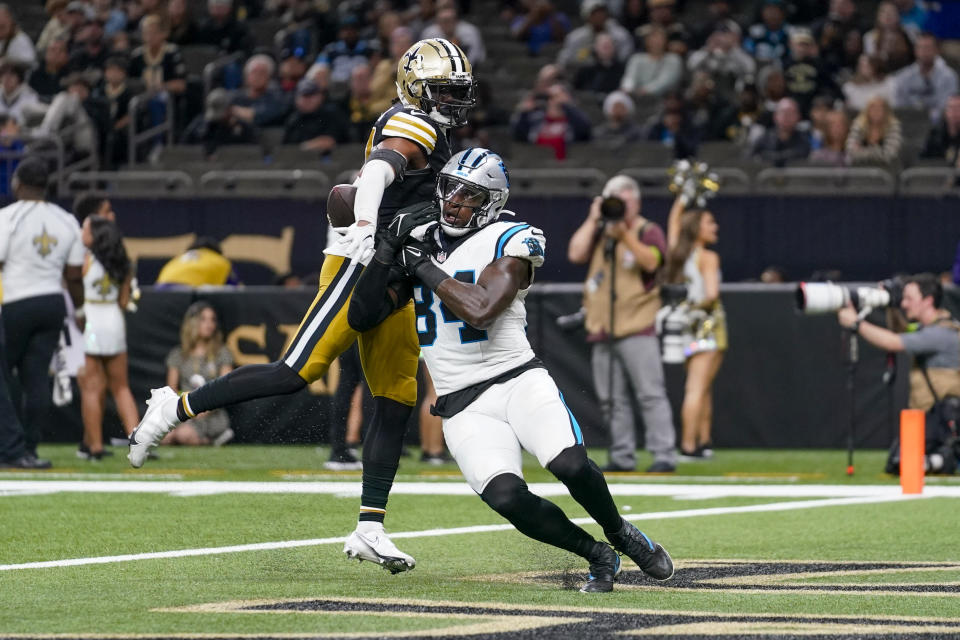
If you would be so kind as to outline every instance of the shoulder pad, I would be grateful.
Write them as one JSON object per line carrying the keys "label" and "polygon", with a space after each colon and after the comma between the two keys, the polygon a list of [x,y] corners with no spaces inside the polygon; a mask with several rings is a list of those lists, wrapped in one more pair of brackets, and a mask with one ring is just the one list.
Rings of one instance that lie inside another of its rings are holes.
{"label": "shoulder pad", "polygon": [[436,127],[428,119],[420,117],[406,110],[402,110],[393,114],[382,127],[381,134],[383,138],[394,137],[401,137],[412,141],[424,148],[428,155],[432,153],[436,145],[438,134]]}
{"label": "shoulder pad", "polygon": [[496,255],[497,259],[504,256],[509,256],[529,261],[534,268],[542,265],[545,259],[545,236],[541,230],[526,223],[517,223],[509,226],[500,236],[497,243]]}

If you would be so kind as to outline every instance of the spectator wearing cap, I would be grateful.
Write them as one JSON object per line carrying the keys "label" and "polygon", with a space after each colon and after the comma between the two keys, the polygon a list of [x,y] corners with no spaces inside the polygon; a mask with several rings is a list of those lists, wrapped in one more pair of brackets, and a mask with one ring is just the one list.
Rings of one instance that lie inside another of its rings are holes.
{"label": "spectator wearing cap", "polygon": [[[828,15],[814,22],[812,26],[812,31],[820,51],[821,57],[833,73],[846,66],[848,62],[846,51],[848,38],[858,37],[861,30],[860,23],[855,4],[853,0],[830,0]],[[852,32],[857,35],[851,37]]]}
{"label": "spectator wearing cap", "polygon": [[571,26],[570,21],[566,14],[558,10],[550,0],[532,0],[528,9],[513,19],[510,26],[510,30],[513,37],[526,43],[530,55],[538,55],[544,45],[553,42],[559,43],[563,41]]}
{"label": "spectator wearing cap", "polygon": [[108,59],[105,66],[103,86],[96,91],[96,95],[105,102],[109,111],[109,125],[105,133],[105,145],[103,149],[103,155],[107,163],[113,166],[120,166],[126,158],[128,137],[127,130],[130,121],[129,104],[134,95],[127,83],[128,77],[127,71],[129,65],[126,59],[115,56]]}
{"label": "spectator wearing cap", "polygon": [[949,167],[960,168],[960,95],[953,95],[948,98],[941,121],[929,131],[921,157],[942,160]]}
{"label": "spectator wearing cap", "polygon": [[182,46],[195,43],[198,37],[197,26],[190,9],[186,0],[169,0],[167,7],[167,18],[169,34],[168,41],[182,47]]}
{"label": "spectator wearing cap", "polygon": [[0,59],[5,59],[16,62],[28,68],[35,66],[37,61],[36,52],[32,40],[20,27],[9,5],[0,3]]}
{"label": "spectator wearing cap", "polygon": [[68,157],[72,161],[87,157],[97,152],[101,132],[106,132],[109,127],[109,111],[105,103],[92,95],[92,87],[97,84],[99,72],[95,70],[69,72],[62,82],[63,90],[55,96],[50,105],[37,105],[44,107],[43,121],[35,130],[42,135],[58,135],[63,140]]}
{"label": "spectator wearing cap", "polygon": [[213,158],[220,146],[238,144],[252,144],[257,142],[258,136],[252,124],[233,115],[235,107],[231,107],[230,96],[225,89],[215,88],[206,96],[204,112],[196,117],[187,127],[181,137],[181,144],[203,145],[205,157]]}
{"label": "spectator wearing cap", "polygon": [[791,61],[783,70],[788,94],[797,101],[804,116],[808,116],[814,96],[825,94],[836,97],[840,94],[826,66],[819,57],[817,46],[812,34],[809,30],[799,28],[794,30],[790,37]]}
{"label": "spectator wearing cap", "polygon": [[360,65],[367,64],[375,52],[370,42],[360,38],[359,21],[355,15],[345,15],[341,21],[337,40],[326,45],[318,56],[315,62],[325,62],[331,66],[331,80],[336,83],[346,84],[350,82],[351,74],[354,68]]}
{"label": "spectator wearing cap", "polygon": [[102,68],[109,54],[105,41],[103,26],[95,14],[92,19],[87,20],[78,27],[74,41],[80,46],[72,53],[69,68],[71,72],[82,72],[93,69],[94,70]]}
{"label": "spectator wearing cap", "polygon": [[649,26],[644,33],[645,52],[636,52],[629,58],[620,85],[621,89],[639,99],[647,96],[660,97],[678,86],[683,76],[683,61],[677,54],[667,51],[667,34],[660,26]]}
{"label": "spectator wearing cap", "polygon": [[619,90],[610,93],[604,100],[603,105],[604,123],[594,128],[593,135],[594,142],[609,149],[620,149],[643,138],[643,132],[641,128],[634,120],[635,106],[633,101],[626,92]]}
{"label": "spectator wearing cap", "polygon": [[689,47],[690,35],[683,23],[677,20],[675,14],[676,0],[648,0],[647,5],[651,25],[663,28],[667,35],[668,41],[668,50],[677,54],[682,57],[686,56]]}
{"label": "spectator wearing cap", "polygon": [[313,81],[304,78],[296,88],[295,111],[287,120],[284,127],[283,144],[298,144],[303,150],[328,152],[335,148],[337,144],[348,142],[348,118],[335,104],[327,103],[325,95]]}
{"label": "spectator wearing cap", "polygon": [[232,99],[231,113],[236,118],[257,128],[275,126],[281,126],[290,110],[290,100],[272,85],[275,68],[275,64],[272,58],[264,54],[258,54],[251,57],[246,63],[243,70],[244,82],[242,91]]}
{"label": "spectator wearing cap", "polygon": [[49,176],[45,161],[35,157],[27,157],[18,165],[11,182],[16,202],[0,210],[0,263],[2,267],[3,292],[2,321],[6,354],[4,372],[9,389],[17,380],[21,395],[12,399],[23,417],[22,431],[10,425],[10,414],[4,415],[0,424],[0,443],[14,441],[13,451],[0,452],[4,466],[41,468],[51,466],[37,457],[37,448],[51,404],[50,362],[58,343],[66,313],[63,291],[64,278],[75,307],[79,308],[83,302],[82,268],[85,252],[78,223],[74,216],[46,199]]}
{"label": "spectator wearing cap", "polygon": [[25,70],[21,64],[13,61],[3,61],[0,65],[0,115],[11,115],[20,125],[24,123],[25,113],[34,105],[39,104],[39,99],[35,91],[24,82]]}
{"label": "spectator wearing cap", "polygon": [[618,60],[625,61],[633,51],[633,40],[630,34],[617,21],[610,17],[609,9],[605,0],[584,0],[581,6],[581,16],[587,23],[570,32],[566,37],[556,60],[560,66],[570,69],[587,63],[589,59],[596,36],[601,33],[606,33],[610,35],[616,45]]}
{"label": "spectator wearing cap", "polygon": [[62,80],[66,74],[69,62],[68,42],[65,37],[51,40],[44,51],[44,60],[43,64],[31,72],[28,83],[41,99],[49,103],[60,90]]}
{"label": "spectator wearing cap", "polygon": [[716,90],[723,100],[731,101],[735,98],[737,84],[753,76],[757,63],[740,47],[741,31],[739,25],[731,19],[720,23],[708,39],[704,47],[692,53],[688,60],[688,68],[690,72],[703,71],[711,75],[714,81]]}
{"label": "spectator wearing cap", "polygon": [[67,15],[68,0],[46,0],[45,9],[48,19],[36,42],[36,50],[40,51],[44,51],[54,39],[58,39],[65,36],[69,42],[70,30]]}
{"label": "spectator wearing cap", "polygon": [[521,102],[518,112],[514,114],[512,125],[513,136],[515,140],[552,148],[558,161],[566,158],[568,145],[575,142],[591,140],[591,124],[588,116],[576,106],[568,90],[561,83],[554,83],[544,92],[529,96]]}
{"label": "spectator wearing cap", "polygon": [[743,48],[755,58],[760,65],[773,63],[782,65],[787,59],[789,54],[789,41],[788,34],[790,27],[786,23],[786,12],[782,0],[764,0],[761,12],[761,22],[753,25],[749,28],[747,37],[744,41]]}
{"label": "spectator wearing cap", "polygon": [[939,121],[948,97],[958,92],[958,75],[939,54],[938,43],[935,37],[925,32],[917,37],[914,50],[916,62],[899,72],[895,78],[895,106],[899,108],[911,108],[924,110],[932,122]]}
{"label": "spectator wearing cap", "polygon": [[482,36],[478,28],[471,23],[460,19],[455,8],[452,4],[437,10],[435,22],[425,28],[421,34],[421,39],[436,38],[443,38],[455,43],[462,49],[473,66],[480,66],[486,60],[486,52]]}
{"label": "spectator wearing cap", "polygon": [[800,128],[801,114],[795,99],[787,97],[780,100],[773,117],[773,126],[767,129],[759,140],[753,145],[752,152],[753,157],[765,163],[778,167],[784,167],[788,164],[806,160],[810,153],[810,144],[808,136]]}
{"label": "spectator wearing cap", "polygon": [[292,94],[296,89],[298,84],[305,76],[308,68],[308,64],[306,58],[306,53],[302,47],[297,47],[293,49],[284,49],[281,53],[281,60],[278,73],[280,90],[287,94]]}
{"label": "spectator wearing cap", "polygon": [[625,65],[623,61],[618,60],[614,41],[609,34],[601,33],[596,38],[594,42],[593,53],[589,64],[580,68],[575,75],[573,83],[575,89],[593,92],[598,94],[605,95],[619,88],[625,69]]}
{"label": "spectator wearing cap", "polygon": [[364,142],[368,137],[371,129],[376,120],[385,108],[383,104],[374,102],[370,84],[372,73],[369,65],[365,63],[354,67],[351,73],[349,88],[348,113],[350,123],[351,139],[356,142]]}
{"label": "spectator wearing cap", "polygon": [[197,31],[196,42],[200,44],[209,44],[217,47],[224,53],[230,53],[241,52],[248,55],[254,48],[254,39],[246,25],[236,20],[233,11],[233,5],[232,0],[207,0],[207,17],[199,24]]}
{"label": "spectator wearing cap", "polygon": [[410,29],[404,26],[399,26],[394,28],[390,35],[388,51],[390,56],[382,59],[374,67],[370,84],[371,95],[374,103],[378,105],[384,105],[384,111],[397,96],[396,87],[396,78],[398,62],[401,56],[414,42],[414,36]]}

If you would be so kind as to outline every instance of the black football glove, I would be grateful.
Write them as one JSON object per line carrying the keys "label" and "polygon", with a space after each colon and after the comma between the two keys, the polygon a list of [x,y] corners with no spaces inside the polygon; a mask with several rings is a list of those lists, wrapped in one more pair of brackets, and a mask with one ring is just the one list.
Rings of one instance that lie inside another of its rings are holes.
{"label": "black football glove", "polygon": [[428,264],[432,264],[431,259],[431,247],[428,243],[410,238],[403,246],[399,256],[401,263],[409,275],[416,276],[417,269],[422,267]]}
{"label": "black football glove", "polygon": [[439,209],[434,201],[422,202],[400,209],[386,227],[378,232],[378,238],[375,259],[384,264],[391,264],[396,258],[404,242],[413,230],[422,225],[435,221],[439,219]]}
{"label": "black football glove", "polygon": [[438,220],[440,211],[435,201],[428,201],[415,204],[399,210],[383,232],[382,241],[390,244],[397,252],[413,230],[418,227]]}

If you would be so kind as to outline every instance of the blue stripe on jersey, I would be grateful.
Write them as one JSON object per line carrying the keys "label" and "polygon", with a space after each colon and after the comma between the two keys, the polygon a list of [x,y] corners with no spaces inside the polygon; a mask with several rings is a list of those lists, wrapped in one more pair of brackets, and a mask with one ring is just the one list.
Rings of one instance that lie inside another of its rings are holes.
{"label": "blue stripe on jersey", "polygon": [[531,225],[521,223],[509,229],[502,234],[498,240],[495,253],[495,260],[503,257],[504,250],[507,243],[513,236],[526,229],[530,228]]}
{"label": "blue stripe on jersey", "polygon": [[576,419],[567,405],[566,404],[562,392],[559,393],[561,401],[566,409],[570,420],[572,429],[575,437],[575,444],[583,444],[583,439],[580,427]]}

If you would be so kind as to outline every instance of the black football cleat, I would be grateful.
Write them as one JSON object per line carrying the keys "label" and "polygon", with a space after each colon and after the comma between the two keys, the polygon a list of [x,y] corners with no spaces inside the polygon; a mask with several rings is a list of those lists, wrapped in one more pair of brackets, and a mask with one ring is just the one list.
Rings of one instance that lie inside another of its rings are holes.
{"label": "black football cleat", "polygon": [[585,593],[613,592],[613,584],[616,577],[621,572],[621,563],[619,555],[608,545],[602,542],[597,542],[590,554],[590,572],[587,583],[579,590]]}
{"label": "black football cleat", "polygon": [[628,521],[624,520],[618,533],[608,536],[615,549],[625,554],[648,576],[660,581],[670,580],[674,573],[674,567],[672,559],[668,552],[658,543],[653,542],[642,532]]}

